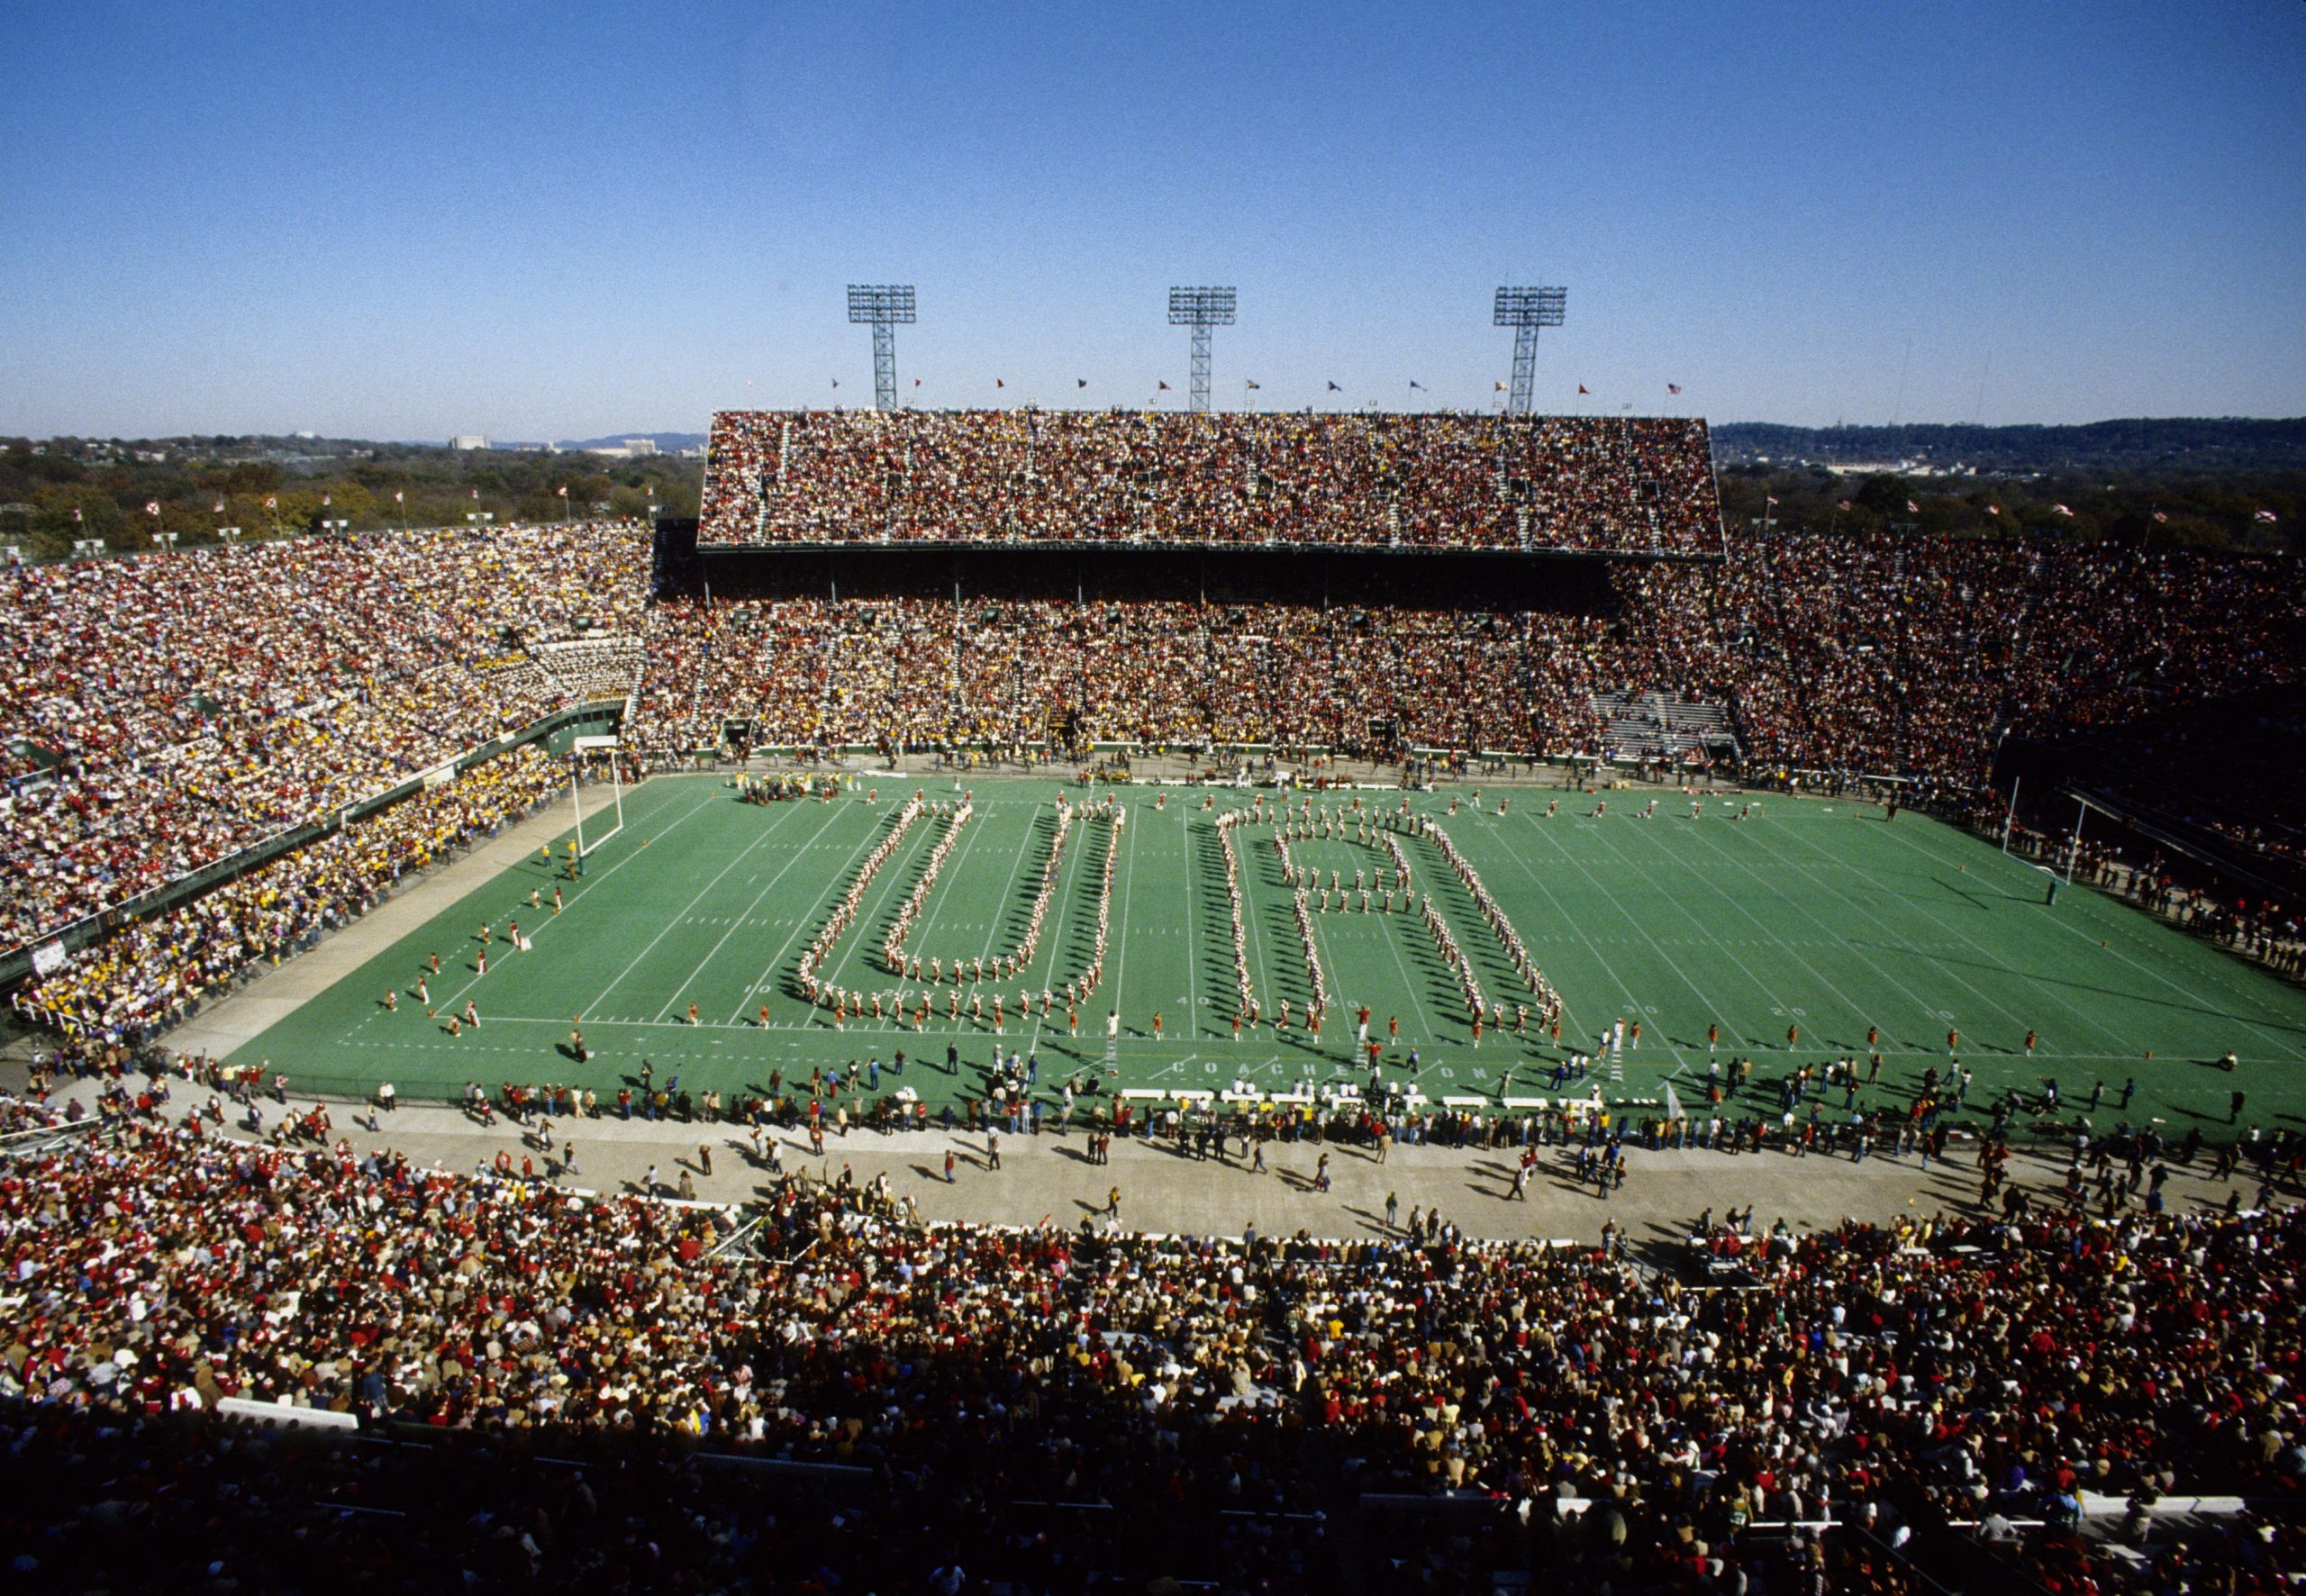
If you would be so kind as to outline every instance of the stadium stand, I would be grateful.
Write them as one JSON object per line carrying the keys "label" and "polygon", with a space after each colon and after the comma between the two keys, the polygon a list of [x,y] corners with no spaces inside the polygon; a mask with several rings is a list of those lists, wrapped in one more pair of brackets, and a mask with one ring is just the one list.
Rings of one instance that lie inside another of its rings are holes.
{"label": "stadium stand", "polygon": [[1385,547],[1719,556],[1722,533],[1705,422],[1677,418],[1515,417],[1444,414],[1303,414],[1046,412],[721,412],[713,421],[699,541],[707,545],[1122,542],[1146,544]]}
{"label": "stadium stand", "polygon": [[608,657],[631,664],[632,645],[580,644],[609,652],[601,662],[554,668],[552,647],[584,635],[638,637],[647,594],[648,536],[635,523],[591,523],[280,540],[244,547],[11,568],[0,576],[0,643],[7,660],[0,683],[1,868],[9,893],[0,909],[0,951],[14,949],[295,826],[334,812],[617,683]]}
{"label": "stadium stand", "polygon": [[[1374,1588],[1462,1590],[1493,1565],[1549,1572],[1575,1588],[1931,1590],[1927,1570],[1989,1549],[2003,1560],[1988,1585],[2115,1567],[2076,1534],[2085,1515],[2178,1494],[2294,1502],[2306,1470],[2295,1383],[2264,1376],[2306,1356],[2292,1278],[2306,1258],[2301,1212],[2091,1217],[2029,1211],[1798,1234],[1710,1223],[1693,1241],[1693,1266],[1735,1272],[1744,1289],[1693,1288],[1603,1248],[1469,1241],[1441,1222],[1381,1243],[1193,1239],[915,1223],[885,1190],[777,1179],[749,1216],[439,1169],[331,1144],[324,1111],[287,1116],[261,1146],[220,1138],[221,1105],[177,1123],[167,1081],[105,1084],[103,1135],[13,1157],[0,1191],[27,1328],[0,1362],[0,1393],[17,1401],[15,1521],[20,1588],[271,1586],[321,1558],[420,1581],[457,1567],[465,1587],[785,1589],[808,1569],[839,1570],[843,1588],[927,1589],[953,1563],[1018,1591],[1142,1589],[1156,1575],[1242,1592],[1334,1589],[1349,1520],[1359,1519]],[[2165,1572],[2250,1591],[2300,1562],[2295,1520],[2279,1510],[2237,1535],[2164,1543]],[[1424,1545],[1381,1528],[1382,1503],[1451,1506]],[[118,1534],[127,1475],[144,1524]]]}
{"label": "stadium stand", "polygon": [[[207,1061],[130,1051],[225,984],[359,912],[398,877],[522,815],[566,779],[532,741],[505,750],[95,938],[12,995],[20,1015],[64,1034],[62,1075],[0,1102],[0,1216],[10,1236],[0,1404],[17,1483],[0,1537],[19,1589],[294,1589],[340,1567],[397,1587],[889,1591],[1010,1590],[1484,1591],[1495,1567],[1619,1591],[2085,1588],[2127,1577],[2081,1520],[2161,1495],[2221,1493],[2250,1503],[2228,1531],[2163,1540],[2140,1589],[2275,1590],[2299,1565],[2301,1212],[2038,1211],[1786,1235],[1703,1223],[1679,1272],[1601,1249],[1470,1241],[1437,1220],[1379,1243],[1200,1239],[922,1223],[886,1191],[775,1177],[746,1214],[354,1152],[317,1104],[227,1135],[223,1098],[250,1085]],[[2197,705],[2300,684],[2306,594],[2295,562],[2112,546],[1734,533],[1720,530],[1702,422],[1396,416],[1133,416],[1024,413],[717,416],[699,562],[652,574],[647,533],[622,522],[380,535],[22,569],[2,577],[0,942],[14,949],[585,703],[622,703],[631,748],[1276,744],[1705,760],[1916,779],[1973,800],[2003,736],[2120,738],[2142,724],[2174,758],[2211,757]],[[1061,577],[1022,566],[1058,544],[1164,551]],[[1508,1133],[1444,1104],[1402,1128],[1447,1146]],[[2194,1156],[2124,1130],[2085,1149],[2101,1167]],[[2285,1129],[2229,1153],[2295,1177],[2306,1142]],[[884,538],[938,554],[908,568],[855,564]],[[1189,571],[1176,548],[1255,560],[1271,544],[1282,563]],[[1465,565],[1451,558],[1526,549],[1624,558]],[[1530,1115],[1512,1124],[1565,1158],[1571,1128]]]}

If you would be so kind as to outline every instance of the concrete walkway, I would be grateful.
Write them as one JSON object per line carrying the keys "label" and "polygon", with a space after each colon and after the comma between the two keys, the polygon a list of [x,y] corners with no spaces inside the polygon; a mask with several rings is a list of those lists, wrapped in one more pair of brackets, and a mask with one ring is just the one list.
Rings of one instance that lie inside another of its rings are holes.
{"label": "concrete walkway", "polygon": [[[823,1157],[813,1156],[803,1131],[763,1131],[787,1171],[833,1181],[848,1167],[860,1185],[886,1172],[897,1199],[912,1198],[924,1219],[1076,1227],[1085,1214],[1103,1218],[1111,1189],[1119,1187],[1127,1228],[1177,1234],[1307,1233],[1331,1238],[1387,1235],[1386,1198],[1397,1198],[1400,1217],[1434,1209],[1475,1237],[1596,1240],[1609,1218],[1644,1252],[1679,1244],[1701,1211],[1752,1205],[1757,1230],[1783,1219],[1795,1229],[1830,1227],[1852,1217],[1883,1223],[1902,1213],[1975,1212],[1978,1174],[1969,1162],[1921,1168],[1917,1160],[1628,1150],[1629,1183],[1605,1202],[1571,1180],[1572,1150],[1544,1147],[1526,1200],[1507,1199],[1516,1153],[1396,1146],[1382,1164],[1369,1148],[1304,1142],[1267,1146],[1265,1173],[1253,1173],[1239,1159],[1199,1161],[1143,1140],[1116,1141],[1109,1166],[1090,1164],[1085,1135],[999,1136],[1002,1168],[990,1168],[988,1138],[980,1132],[827,1133]],[[549,1120],[551,1150],[500,1114],[492,1128],[444,1106],[404,1106],[390,1113],[331,1103],[331,1133],[361,1149],[397,1149],[415,1163],[469,1174],[504,1151],[575,1190],[638,1193],[653,1166],[660,1194],[672,1195],[685,1172],[699,1200],[737,1203],[754,1198],[773,1177],[736,1125],[567,1116]],[[2021,1152],[2011,1173],[2039,1202],[2056,1205],[2063,1161]],[[2213,1185],[2197,1173],[2176,1169],[2166,1193],[2173,1210],[2223,1203],[2237,1182]],[[206,1097],[177,1087],[171,1110],[181,1114]],[[227,1133],[246,1138],[241,1110],[226,1101]],[[1328,1153],[1331,1191],[1312,1189],[1318,1160]],[[268,1097],[261,1104],[268,1131],[282,1111]],[[576,1169],[560,1170],[561,1149],[573,1143]],[[2238,1190],[2247,1206],[2256,1185],[2244,1176]],[[947,1152],[955,1156],[954,1181],[945,1179]]]}

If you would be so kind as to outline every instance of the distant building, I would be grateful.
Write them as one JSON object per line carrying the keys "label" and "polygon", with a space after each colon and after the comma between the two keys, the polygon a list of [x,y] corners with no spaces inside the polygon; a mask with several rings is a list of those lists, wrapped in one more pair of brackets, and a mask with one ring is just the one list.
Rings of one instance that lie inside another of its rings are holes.
{"label": "distant building", "polygon": [[645,438],[625,438],[615,445],[602,445],[590,447],[584,451],[605,458],[625,459],[657,456],[659,452],[654,439]]}
{"label": "distant building", "polygon": [[467,434],[453,436],[449,441],[449,447],[455,451],[486,451],[491,449],[490,440],[486,435]]}

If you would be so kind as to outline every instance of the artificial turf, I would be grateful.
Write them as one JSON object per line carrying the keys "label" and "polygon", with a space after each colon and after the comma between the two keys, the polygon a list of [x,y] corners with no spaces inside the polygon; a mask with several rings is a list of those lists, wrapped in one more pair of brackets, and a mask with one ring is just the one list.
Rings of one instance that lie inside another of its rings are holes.
{"label": "artificial turf", "polygon": [[[1439,951],[1415,912],[1324,912],[1314,919],[1333,1003],[1318,1048],[1302,1030],[1307,976],[1268,825],[1235,830],[1248,900],[1250,979],[1268,1021],[1285,997],[1300,1024],[1285,1037],[1265,1024],[1234,1038],[1234,955],[1213,818],[1252,794],[1196,788],[1122,789],[1126,826],[1076,826],[1032,966],[1007,982],[1006,1035],[994,1034],[989,982],[983,1022],[948,1020],[942,991],[931,1022],[833,1025],[795,995],[796,962],[912,788],[955,799],[954,783],[886,781],[826,802],[743,804],[722,778],[659,778],[626,795],[626,824],[570,883],[535,857],[503,873],[232,1054],[289,1073],[297,1089],[363,1093],[389,1078],[404,1100],[511,1081],[592,1087],[606,1100],[649,1059],[658,1079],[740,1096],[867,1057],[914,1059],[903,1079],[933,1106],[976,1090],[994,1047],[1038,1052],[1044,1090],[1076,1075],[1111,1091],[1359,1080],[1352,1011],[1366,1002],[1394,1075],[1418,1051],[1419,1084],[1430,1097],[1512,1094],[1545,1097],[1552,1062],[1622,1017],[1642,1022],[1640,1045],[1597,1071],[1605,1096],[1655,1099],[1670,1078],[1687,1102],[1702,1093],[1710,1023],[1720,1027],[1720,1059],[1751,1056],[1764,1083],[1801,1063],[1864,1054],[1868,1026],[1880,1029],[1884,1101],[1947,1057],[1949,1029],[1976,1080],[1970,1104],[2056,1078],[2069,1105],[2136,1078],[2132,1119],[2225,1121],[2234,1090],[2261,1122],[2306,1112],[2306,994],[2115,902],[2075,886],[2045,905],[2041,872],[1928,818],[1818,800],[1708,801],[1693,821],[1687,798],[1616,794],[1600,819],[1575,794],[1548,819],[1544,794],[1496,793],[1413,794],[1474,865],[1565,1002],[1560,1044],[1486,1031],[1477,1049]],[[1076,804],[1087,794],[1049,781],[972,780],[976,810],[924,904],[908,949],[967,958],[1013,945],[1021,933],[1061,793]],[[942,829],[932,815],[910,830],[822,966],[829,982],[865,991],[920,990],[870,962]],[[1418,889],[1433,894],[1490,994],[1517,996],[1505,955],[1430,841],[1408,839]],[[1105,977],[1069,1037],[1064,1009],[1021,1021],[1012,994],[1063,983],[1087,963],[1105,848],[1115,848]],[[1294,844],[1297,863],[1350,877],[1384,856],[1340,838]],[[430,1019],[413,990],[436,952]],[[483,922],[495,928],[487,974],[474,971]],[[566,1047],[578,1016],[591,1058],[579,1065]],[[449,1035],[469,997],[483,1025]],[[1400,793],[1366,792],[1362,803],[1393,811]],[[1104,1016],[1117,1007],[1122,1033],[1109,1045]],[[507,946],[514,918],[533,948]],[[944,1072],[949,1044],[968,1067]]]}

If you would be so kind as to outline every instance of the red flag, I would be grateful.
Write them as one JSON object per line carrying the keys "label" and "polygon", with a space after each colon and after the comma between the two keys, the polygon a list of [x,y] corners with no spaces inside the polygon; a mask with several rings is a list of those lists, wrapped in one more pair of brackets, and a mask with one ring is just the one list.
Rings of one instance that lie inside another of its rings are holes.
{"label": "red flag", "polygon": [[1988,513],[1999,517],[2001,511],[1999,506],[1990,504],[1985,507]]}
{"label": "red flag", "polygon": [[913,385],[917,388],[921,385],[921,379],[916,377],[913,381]]}
{"label": "red flag", "polygon": [[1158,381],[1158,391],[1170,391],[1170,385],[1164,381]]}
{"label": "red flag", "polygon": [[2166,524],[2168,518],[2166,513],[2157,510],[2152,513],[2152,519],[2158,524]]}
{"label": "red flag", "polygon": [[[1577,393],[1581,395],[1588,395],[1590,391],[1585,385],[1580,383],[1577,387]],[[1500,387],[1503,386],[1501,383]]]}
{"label": "red flag", "polygon": [[145,507],[147,512],[156,517],[160,514],[160,504],[156,501],[150,501]]}
{"label": "red flag", "polygon": [[996,376],[996,388],[1005,388],[1005,382],[1002,379]]}
{"label": "red flag", "polygon": [[268,510],[277,510],[277,501],[276,496],[268,496],[265,501],[265,507]]}
{"label": "red flag", "polygon": [[2054,503],[2053,508],[2054,512],[2061,516],[2072,517],[2074,513],[2069,507],[2063,503]]}
{"label": "red flag", "polygon": [[1919,504],[1911,499],[1906,502],[1906,508],[1910,513],[1919,513]]}

